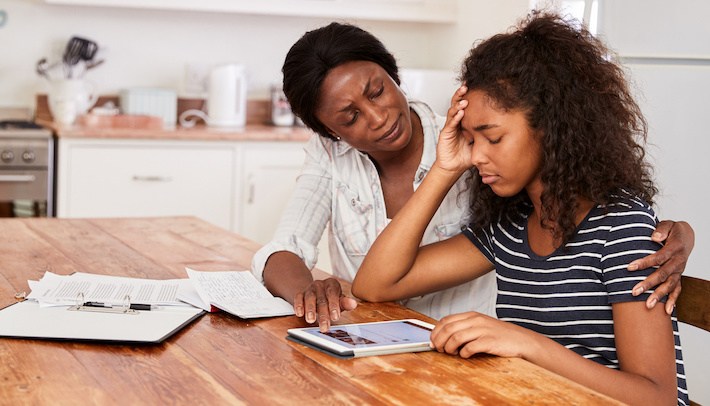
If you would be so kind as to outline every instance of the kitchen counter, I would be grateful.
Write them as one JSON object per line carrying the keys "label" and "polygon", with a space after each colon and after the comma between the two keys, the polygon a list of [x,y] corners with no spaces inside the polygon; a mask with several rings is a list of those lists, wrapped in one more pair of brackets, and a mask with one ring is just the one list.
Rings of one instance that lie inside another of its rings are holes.
{"label": "kitchen counter", "polygon": [[[54,122],[50,113],[46,94],[37,94],[36,99],[36,123],[52,130],[58,139],[108,139],[143,140],[223,141],[282,141],[305,142],[313,135],[313,131],[301,126],[285,127],[272,126],[269,122],[269,114],[268,101],[260,100],[247,100],[247,126],[242,129],[226,129],[210,128],[201,123],[192,128],[177,126],[173,128],[163,128],[162,122],[158,117],[135,115],[104,116],[89,114],[80,116],[74,125],[67,126]],[[186,100],[178,99],[178,115],[187,108],[201,108],[201,104],[194,105],[194,100]],[[118,104],[117,96],[105,95],[100,97],[96,105],[101,105],[109,101]]]}
{"label": "kitchen counter", "polygon": [[261,124],[248,124],[244,129],[220,129],[199,125],[193,128],[185,128],[178,126],[171,129],[141,126],[117,126],[119,127],[82,125],[63,126],[50,121],[38,120],[38,124],[42,125],[52,130],[58,138],[96,138],[119,139],[194,140],[248,141],[306,141],[313,135],[312,131],[304,127],[280,127]]}

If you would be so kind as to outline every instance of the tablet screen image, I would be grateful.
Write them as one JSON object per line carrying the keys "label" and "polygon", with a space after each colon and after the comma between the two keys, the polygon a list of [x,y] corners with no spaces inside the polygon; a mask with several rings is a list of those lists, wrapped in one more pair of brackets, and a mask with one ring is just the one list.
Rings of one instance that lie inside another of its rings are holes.
{"label": "tablet screen image", "polygon": [[289,337],[296,340],[337,355],[347,357],[357,357],[371,355],[379,355],[408,352],[430,351],[430,335],[434,325],[415,319],[408,319],[380,322],[362,323],[331,326],[329,332],[321,333],[318,327],[300,328],[288,330]]}

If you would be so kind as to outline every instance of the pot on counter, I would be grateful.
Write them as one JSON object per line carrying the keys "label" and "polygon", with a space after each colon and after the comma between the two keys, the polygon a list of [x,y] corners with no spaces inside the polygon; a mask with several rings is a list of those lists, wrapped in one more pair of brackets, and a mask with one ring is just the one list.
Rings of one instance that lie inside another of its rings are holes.
{"label": "pot on counter", "polygon": [[67,125],[73,124],[77,117],[86,113],[95,103],[97,99],[96,88],[92,82],[80,79],[54,79],[49,82],[48,100],[49,108],[52,114],[54,121],[60,124]]}

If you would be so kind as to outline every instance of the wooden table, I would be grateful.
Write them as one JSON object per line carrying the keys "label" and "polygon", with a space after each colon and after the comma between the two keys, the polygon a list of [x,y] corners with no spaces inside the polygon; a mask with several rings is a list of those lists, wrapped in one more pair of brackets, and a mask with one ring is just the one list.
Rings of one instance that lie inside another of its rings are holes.
{"label": "wooden table", "polygon": [[[287,317],[245,321],[224,313],[214,313],[202,317],[160,345],[127,345],[12,339],[0,339],[0,404],[92,405],[185,404],[195,405],[246,404],[352,404],[359,405],[402,404],[589,404],[614,403],[608,398],[520,359],[479,356],[469,360],[434,352],[392,355],[342,360],[285,340],[287,328],[306,326],[300,318]],[[192,217],[145,219],[0,219],[0,308],[12,304],[16,292],[28,290],[27,280],[40,278],[47,270],[66,275],[76,271],[156,279],[185,277],[184,266],[248,268],[257,244]],[[341,322],[360,322],[412,317],[428,320],[425,316],[392,303],[380,304],[362,303],[356,310],[345,314]]]}

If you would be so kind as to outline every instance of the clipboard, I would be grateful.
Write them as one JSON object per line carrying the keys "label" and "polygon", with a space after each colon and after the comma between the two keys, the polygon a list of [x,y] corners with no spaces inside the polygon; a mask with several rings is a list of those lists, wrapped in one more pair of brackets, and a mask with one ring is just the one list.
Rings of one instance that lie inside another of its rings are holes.
{"label": "clipboard", "polygon": [[37,301],[25,300],[0,309],[0,337],[15,338],[127,343],[144,343],[153,344],[160,343],[204,314],[204,310],[190,306],[163,306],[159,309],[144,311],[107,309],[85,308],[81,305],[72,306],[40,307]]}

